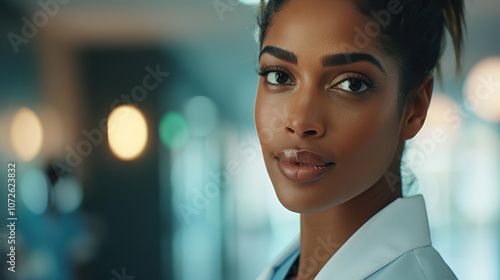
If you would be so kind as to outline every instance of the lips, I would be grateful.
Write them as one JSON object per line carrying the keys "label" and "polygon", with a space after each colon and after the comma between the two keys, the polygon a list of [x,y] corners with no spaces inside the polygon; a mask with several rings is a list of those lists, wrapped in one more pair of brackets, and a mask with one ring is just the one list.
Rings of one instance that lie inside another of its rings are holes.
{"label": "lips", "polygon": [[276,154],[276,158],[278,159],[278,166],[282,174],[289,179],[296,182],[303,183],[315,181],[324,175],[335,165],[334,162],[321,155],[305,149],[300,150],[296,149],[285,149]]}

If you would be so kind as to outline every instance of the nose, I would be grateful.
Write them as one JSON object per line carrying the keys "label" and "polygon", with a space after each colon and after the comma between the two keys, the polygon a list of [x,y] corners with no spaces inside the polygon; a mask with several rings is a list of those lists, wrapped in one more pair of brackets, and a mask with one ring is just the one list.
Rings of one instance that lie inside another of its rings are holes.
{"label": "nose", "polygon": [[310,138],[320,138],[325,134],[326,130],[322,109],[322,103],[324,103],[318,93],[315,93],[311,91],[297,91],[288,99],[288,107],[291,113],[288,115],[284,125],[285,130],[290,134],[295,135],[301,138],[307,137]]}

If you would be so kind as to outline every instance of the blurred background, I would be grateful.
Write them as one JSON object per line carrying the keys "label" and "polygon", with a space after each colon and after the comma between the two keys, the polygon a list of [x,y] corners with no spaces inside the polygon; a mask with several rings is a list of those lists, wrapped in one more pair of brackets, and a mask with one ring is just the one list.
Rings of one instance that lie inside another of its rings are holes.
{"label": "blurred background", "polygon": [[[1,279],[255,279],[266,266],[299,232],[299,216],[282,207],[275,195],[264,165],[254,124],[253,113],[258,77],[255,73],[258,50],[255,22],[257,8],[252,1],[220,0],[106,0],[60,0],[16,1],[0,0],[0,162],[3,169],[0,173],[0,217]],[[404,162],[418,182],[406,194],[423,193],[426,200],[433,243],[460,279],[500,279],[500,44],[500,2],[496,0],[467,1],[467,34],[463,74],[456,77],[453,53],[449,43],[443,59],[443,84],[437,86],[425,127],[408,145]],[[10,232],[8,218],[16,218],[16,273],[9,272]],[[15,163],[15,205],[7,203],[9,174],[8,163]]]}

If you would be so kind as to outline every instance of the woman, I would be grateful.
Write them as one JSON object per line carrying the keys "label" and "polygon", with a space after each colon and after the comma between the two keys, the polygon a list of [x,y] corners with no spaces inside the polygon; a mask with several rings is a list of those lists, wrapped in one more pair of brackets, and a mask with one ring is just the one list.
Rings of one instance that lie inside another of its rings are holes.
{"label": "woman", "polygon": [[263,152],[266,167],[279,200],[289,210],[300,213],[300,237],[281,253],[260,276],[261,279],[457,279],[453,273],[431,244],[423,196],[402,197],[400,170],[405,141],[414,137],[423,125],[431,98],[434,82],[433,69],[438,68],[438,61],[442,52],[445,29],[449,31],[454,45],[458,67],[462,41],[463,17],[463,2],[459,0],[299,0],[275,1],[271,0],[266,4],[261,2],[262,9],[258,19],[260,30],[259,82],[255,110],[256,125]]}

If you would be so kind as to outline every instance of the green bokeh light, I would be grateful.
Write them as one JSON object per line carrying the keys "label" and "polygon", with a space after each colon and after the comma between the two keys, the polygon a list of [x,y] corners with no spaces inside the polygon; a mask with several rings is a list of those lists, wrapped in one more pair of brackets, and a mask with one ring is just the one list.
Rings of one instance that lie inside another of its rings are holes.
{"label": "green bokeh light", "polygon": [[189,130],[188,125],[185,119],[179,114],[175,112],[167,112],[162,118],[160,122],[159,131],[160,136],[161,140],[167,147],[175,149],[180,147],[184,145],[187,141],[189,137]]}

